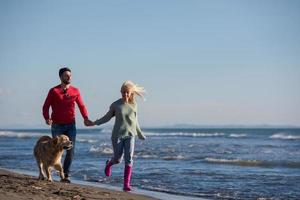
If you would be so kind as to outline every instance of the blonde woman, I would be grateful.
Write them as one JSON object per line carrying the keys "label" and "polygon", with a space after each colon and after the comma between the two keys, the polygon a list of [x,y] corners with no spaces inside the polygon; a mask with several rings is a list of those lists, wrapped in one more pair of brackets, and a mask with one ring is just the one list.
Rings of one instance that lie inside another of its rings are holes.
{"label": "blonde woman", "polygon": [[121,92],[122,98],[119,99],[111,104],[109,111],[101,118],[92,123],[95,125],[99,125],[103,124],[107,122],[113,117],[115,117],[115,123],[113,129],[111,138],[114,154],[112,158],[106,161],[105,173],[107,177],[111,175],[111,169],[112,165],[121,163],[124,154],[125,165],[124,174],[124,184],[123,191],[131,191],[130,183],[132,171],[134,148],[135,138],[137,135],[139,139],[145,140],[147,138],[142,134],[137,118],[137,105],[135,101],[135,96],[137,95],[143,98],[143,95],[145,92],[144,88],[139,86],[135,84],[131,81],[125,81],[121,87]]}

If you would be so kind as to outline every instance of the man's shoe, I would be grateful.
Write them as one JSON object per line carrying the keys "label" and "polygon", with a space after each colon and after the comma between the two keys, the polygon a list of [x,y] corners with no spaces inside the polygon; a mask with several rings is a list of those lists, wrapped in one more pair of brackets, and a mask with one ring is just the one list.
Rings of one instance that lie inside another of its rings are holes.
{"label": "man's shoe", "polygon": [[61,182],[66,183],[71,183],[71,182],[68,176],[67,176],[63,179],[61,179]]}

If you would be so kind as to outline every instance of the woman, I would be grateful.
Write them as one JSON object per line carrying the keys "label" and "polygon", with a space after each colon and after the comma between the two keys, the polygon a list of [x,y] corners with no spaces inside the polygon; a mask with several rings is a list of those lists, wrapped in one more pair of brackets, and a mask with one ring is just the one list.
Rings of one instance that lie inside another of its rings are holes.
{"label": "woman", "polygon": [[106,161],[105,173],[107,177],[111,175],[111,169],[112,165],[121,163],[124,154],[125,163],[124,176],[124,184],[123,191],[131,191],[130,183],[132,171],[134,148],[135,138],[137,135],[139,139],[145,140],[147,138],[142,134],[137,118],[137,105],[135,100],[135,96],[137,95],[143,98],[143,95],[145,92],[144,88],[139,86],[135,84],[131,81],[125,81],[121,87],[121,92],[122,98],[119,99],[111,104],[109,111],[101,118],[92,123],[95,125],[103,124],[109,121],[112,117],[116,117],[111,139],[113,148],[114,155],[111,159]]}

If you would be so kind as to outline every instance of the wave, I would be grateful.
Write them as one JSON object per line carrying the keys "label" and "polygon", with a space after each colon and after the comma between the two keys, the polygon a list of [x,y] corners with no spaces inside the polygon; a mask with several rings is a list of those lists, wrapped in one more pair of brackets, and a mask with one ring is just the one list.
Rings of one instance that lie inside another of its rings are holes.
{"label": "wave", "polygon": [[104,128],[100,130],[102,131],[100,132],[105,133],[111,133],[113,129],[109,128]]}
{"label": "wave", "polygon": [[189,192],[181,192],[177,190],[173,190],[163,187],[163,185],[159,185],[157,186],[141,186],[142,189],[150,190],[151,191],[165,193],[169,194],[176,195],[168,198],[163,198],[166,199],[174,199],[191,200],[195,200],[201,198],[201,199],[207,197],[211,197],[214,195],[210,194],[205,194]]}
{"label": "wave", "polygon": [[82,138],[78,138],[77,137],[76,142],[89,143],[97,143],[98,141],[99,140],[93,139],[86,139]]}
{"label": "wave", "polygon": [[300,138],[300,136],[299,135],[295,136],[297,135],[287,135],[289,134],[282,132],[284,133],[278,133],[274,134],[271,136],[269,137],[272,139],[276,139],[291,140],[299,140]]}
{"label": "wave", "polygon": [[257,165],[261,162],[260,161],[254,160],[248,160],[232,159],[225,159],[209,158],[205,158],[204,160],[208,162],[217,163],[222,163],[229,164],[229,163],[241,165]]}
{"label": "wave", "polygon": [[230,134],[229,137],[238,138],[248,137],[247,136],[247,134]]}
{"label": "wave", "polygon": [[170,136],[187,137],[225,137],[223,136],[234,138],[243,138],[248,137],[248,135],[243,133],[237,134],[234,133],[227,135],[225,133],[221,132],[208,133],[190,132],[192,133],[186,132],[180,132],[162,133],[150,132],[146,132],[144,133],[148,136],[158,136],[165,137]]}
{"label": "wave", "polygon": [[295,168],[300,168],[300,162],[296,162],[280,161],[268,161],[250,160],[232,159],[213,158],[205,158],[204,161],[209,163],[224,164],[228,164],[241,166],[266,167],[278,167]]}
{"label": "wave", "polygon": [[149,159],[158,158],[158,156],[156,155],[137,155],[135,156],[141,158],[145,159]]}
{"label": "wave", "polygon": [[92,145],[89,150],[90,153],[94,153],[107,154],[113,154],[113,149],[109,148],[110,147],[105,147],[101,146],[97,147],[93,145]]}
{"label": "wave", "polygon": [[22,138],[20,139],[31,138],[38,138],[44,135],[48,135],[50,134],[40,133],[33,133],[21,132],[5,131],[0,131],[0,137],[17,138]]}
{"label": "wave", "polygon": [[161,158],[164,160],[185,160],[186,158],[182,155],[178,155],[176,156],[167,156]]}
{"label": "wave", "polygon": [[[11,131],[0,131],[0,138],[12,138],[27,139],[31,139],[38,138],[45,135],[52,137],[51,136],[50,130],[49,133],[37,132],[29,132]],[[77,142],[90,143],[95,143],[99,141],[100,140],[95,139],[92,137],[86,137],[78,136],[76,140]]]}
{"label": "wave", "polygon": [[165,133],[159,133],[149,132],[145,132],[145,135],[148,136],[175,136],[192,137],[214,137],[223,136],[226,134],[224,133],[217,133],[219,132],[213,133],[198,133],[194,132],[196,133],[181,132]]}

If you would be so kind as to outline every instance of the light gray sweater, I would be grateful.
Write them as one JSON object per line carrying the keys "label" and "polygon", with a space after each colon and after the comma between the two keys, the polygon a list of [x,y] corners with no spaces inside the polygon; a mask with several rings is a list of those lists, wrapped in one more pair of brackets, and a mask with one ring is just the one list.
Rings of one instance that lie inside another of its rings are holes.
{"label": "light gray sweater", "polygon": [[130,104],[125,102],[121,99],[119,99],[111,104],[109,111],[101,118],[95,121],[95,124],[99,125],[108,122],[111,118],[115,116],[115,121],[112,133],[112,138],[125,138],[129,136],[138,136],[139,139],[145,140],[147,138],[142,134],[137,118],[137,105],[135,104]]}

